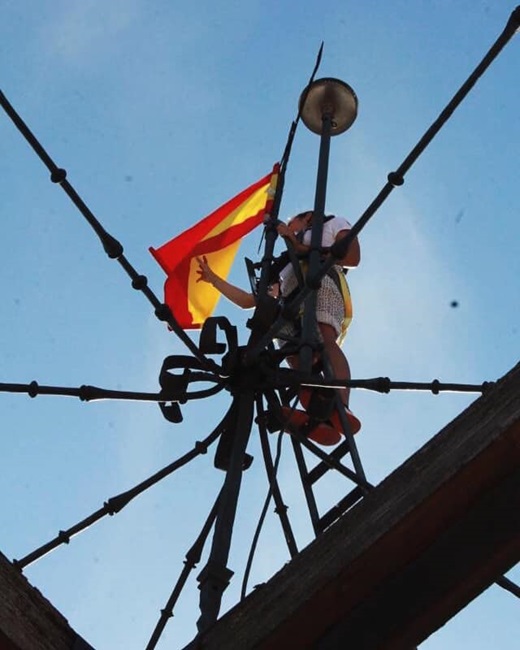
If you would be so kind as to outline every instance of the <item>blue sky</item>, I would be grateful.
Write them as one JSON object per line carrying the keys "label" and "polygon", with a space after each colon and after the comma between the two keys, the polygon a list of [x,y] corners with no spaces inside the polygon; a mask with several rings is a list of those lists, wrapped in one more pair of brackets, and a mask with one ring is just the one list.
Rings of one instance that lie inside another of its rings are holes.
{"label": "blue sky", "polygon": [[[327,210],[356,220],[501,32],[515,4],[501,0],[433,0],[286,2],[91,0],[3,0],[0,30],[1,85],[5,93],[103,225],[122,242],[127,257],[161,296],[164,275],[147,250],[163,243],[266,173],[281,155],[289,127],[322,39],[326,46],[319,75],[339,77],[353,86],[360,100],[359,117],[350,131],[332,140]],[[345,344],[354,377],[388,376],[394,380],[477,382],[497,379],[517,363],[519,344],[518,164],[520,136],[518,76],[520,49],[515,37],[361,235],[362,264],[350,277],[356,315]],[[0,381],[78,386],[84,384],[132,390],[156,390],[163,358],[186,350],[155,318],[147,301],[131,288],[126,273],[106,256],[94,234],[5,115],[0,121],[1,270]],[[118,402],[83,403],[76,399],[0,394],[2,552],[11,558],[22,556],[192,448],[194,441],[205,437],[227,405],[226,395],[186,406],[183,425],[167,424],[156,405]],[[118,516],[106,519],[25,571],[27,576],[97,650],[144,648],[222,480],[210,452],[137,499]],[[379,483],[477,396],[412,393],[373,394],[356,391],[351,406],[364,422],[357,443],[369,481]],[[420,646],[423,650],[514,648],[520,632],[517,598],[494,586]],[[256,438],[249,449],[257,459],[246,475],[229,566],[237,573],[224,598],[224,609],[237,602],[244,563],[267,487]],[[301,126],[295,140],[281,213],[284,218],[313,204],[319,139]],[[286,445],[279,477],[300,548],[313,539],[290,448]],[[158,648],[181,648],[194,636],[198,607],[195,571]],[[278,523],[271,511],[260,544],[249,585],[267,580],[288,558]],[[326,509],[351,488],[332,479],[319,494]],[[217,311],[238,325],[244,342],[247,315],[222,300]],[[252,234],[241,248],[241,256],[258,257],[259,234]],[[231,278],[245,287],[244,267],[238,257]],[[520,568],[508,574],[519,583]]]}

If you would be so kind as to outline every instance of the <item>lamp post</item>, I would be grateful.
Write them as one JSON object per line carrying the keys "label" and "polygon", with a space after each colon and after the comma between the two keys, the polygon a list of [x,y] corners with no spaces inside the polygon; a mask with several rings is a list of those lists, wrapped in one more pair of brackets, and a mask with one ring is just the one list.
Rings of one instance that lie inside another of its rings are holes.
{"label": "lamp post", "polygon": [[[353,123],[357,117],[358,101],[355,92],[347,83],[335,78],[323,78],[315,81],[305,88],[300,98],[300,108],[302,120],[308,129],[320,136],[320,145],[310,249],[306,282],[311,289],[318,289],[321,283],[318,277],[320,264],[330,145],[331,137],[345,132]],[[316,291],[313,291],[305,303],[303,318],[302,335],[303,343],[300,354],[300,369],[307,371],[311,371],[313,352],[317,344],[316,307]]]}

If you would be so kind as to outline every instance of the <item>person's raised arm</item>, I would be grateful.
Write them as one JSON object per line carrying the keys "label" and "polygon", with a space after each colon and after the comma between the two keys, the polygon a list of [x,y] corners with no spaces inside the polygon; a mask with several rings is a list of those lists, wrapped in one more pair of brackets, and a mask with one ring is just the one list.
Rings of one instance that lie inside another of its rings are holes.
{"label": "person's raised arm", "polygon": [[223,279],[214,272],[209,265],[205,256],[196,258],[199,265],[198,272],[200,276],[197,280],[197,282],[203,281],[208,283],[215,287],[218,291],[236,305],[244,309],[252,308],[256,306],[255,298],[253,294],[245,291]]}

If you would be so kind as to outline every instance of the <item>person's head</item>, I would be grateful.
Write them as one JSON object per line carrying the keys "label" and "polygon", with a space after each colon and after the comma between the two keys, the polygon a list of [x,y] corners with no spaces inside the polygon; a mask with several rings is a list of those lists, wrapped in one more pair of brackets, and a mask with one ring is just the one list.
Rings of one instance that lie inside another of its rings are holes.
{"label": "person's head", "polygon": [[287,224],[289,228],[292,228],[294,233],[300,232],[307,229],[311,224],[313,214],[313,210],[307,210],[296,215],[290,218]]}

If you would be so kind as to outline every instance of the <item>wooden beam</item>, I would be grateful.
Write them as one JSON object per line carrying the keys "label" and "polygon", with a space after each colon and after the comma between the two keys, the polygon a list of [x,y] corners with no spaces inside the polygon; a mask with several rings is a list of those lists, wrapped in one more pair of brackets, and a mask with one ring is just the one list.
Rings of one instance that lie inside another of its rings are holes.
{"label": "wooden beam", "polygon": [[384,648],[388,650],[408,649],[422,642],[433,630],[437,629],[492,583],[496,577],[516,563],[519,556],[518,537],[520,529],[520,471],[517,471],[486,495],[482,501],[472,507],[452,526],[438,537],[429,548],[396,575],[384,578],[365,601],[352,610],[330,629],[315,646],[317,650],[332,650],[343,647],[342,640],[346,639],[356,648]]}
{"label": "wooden beam", "polygon": [[187,647],[208,650],[271,650],[291,648],[325,650],[350,646],[363,650],[411,648],[424,640],[520,560],[520,363],[318,538],[270,580],[220,619],[213,627]]}

